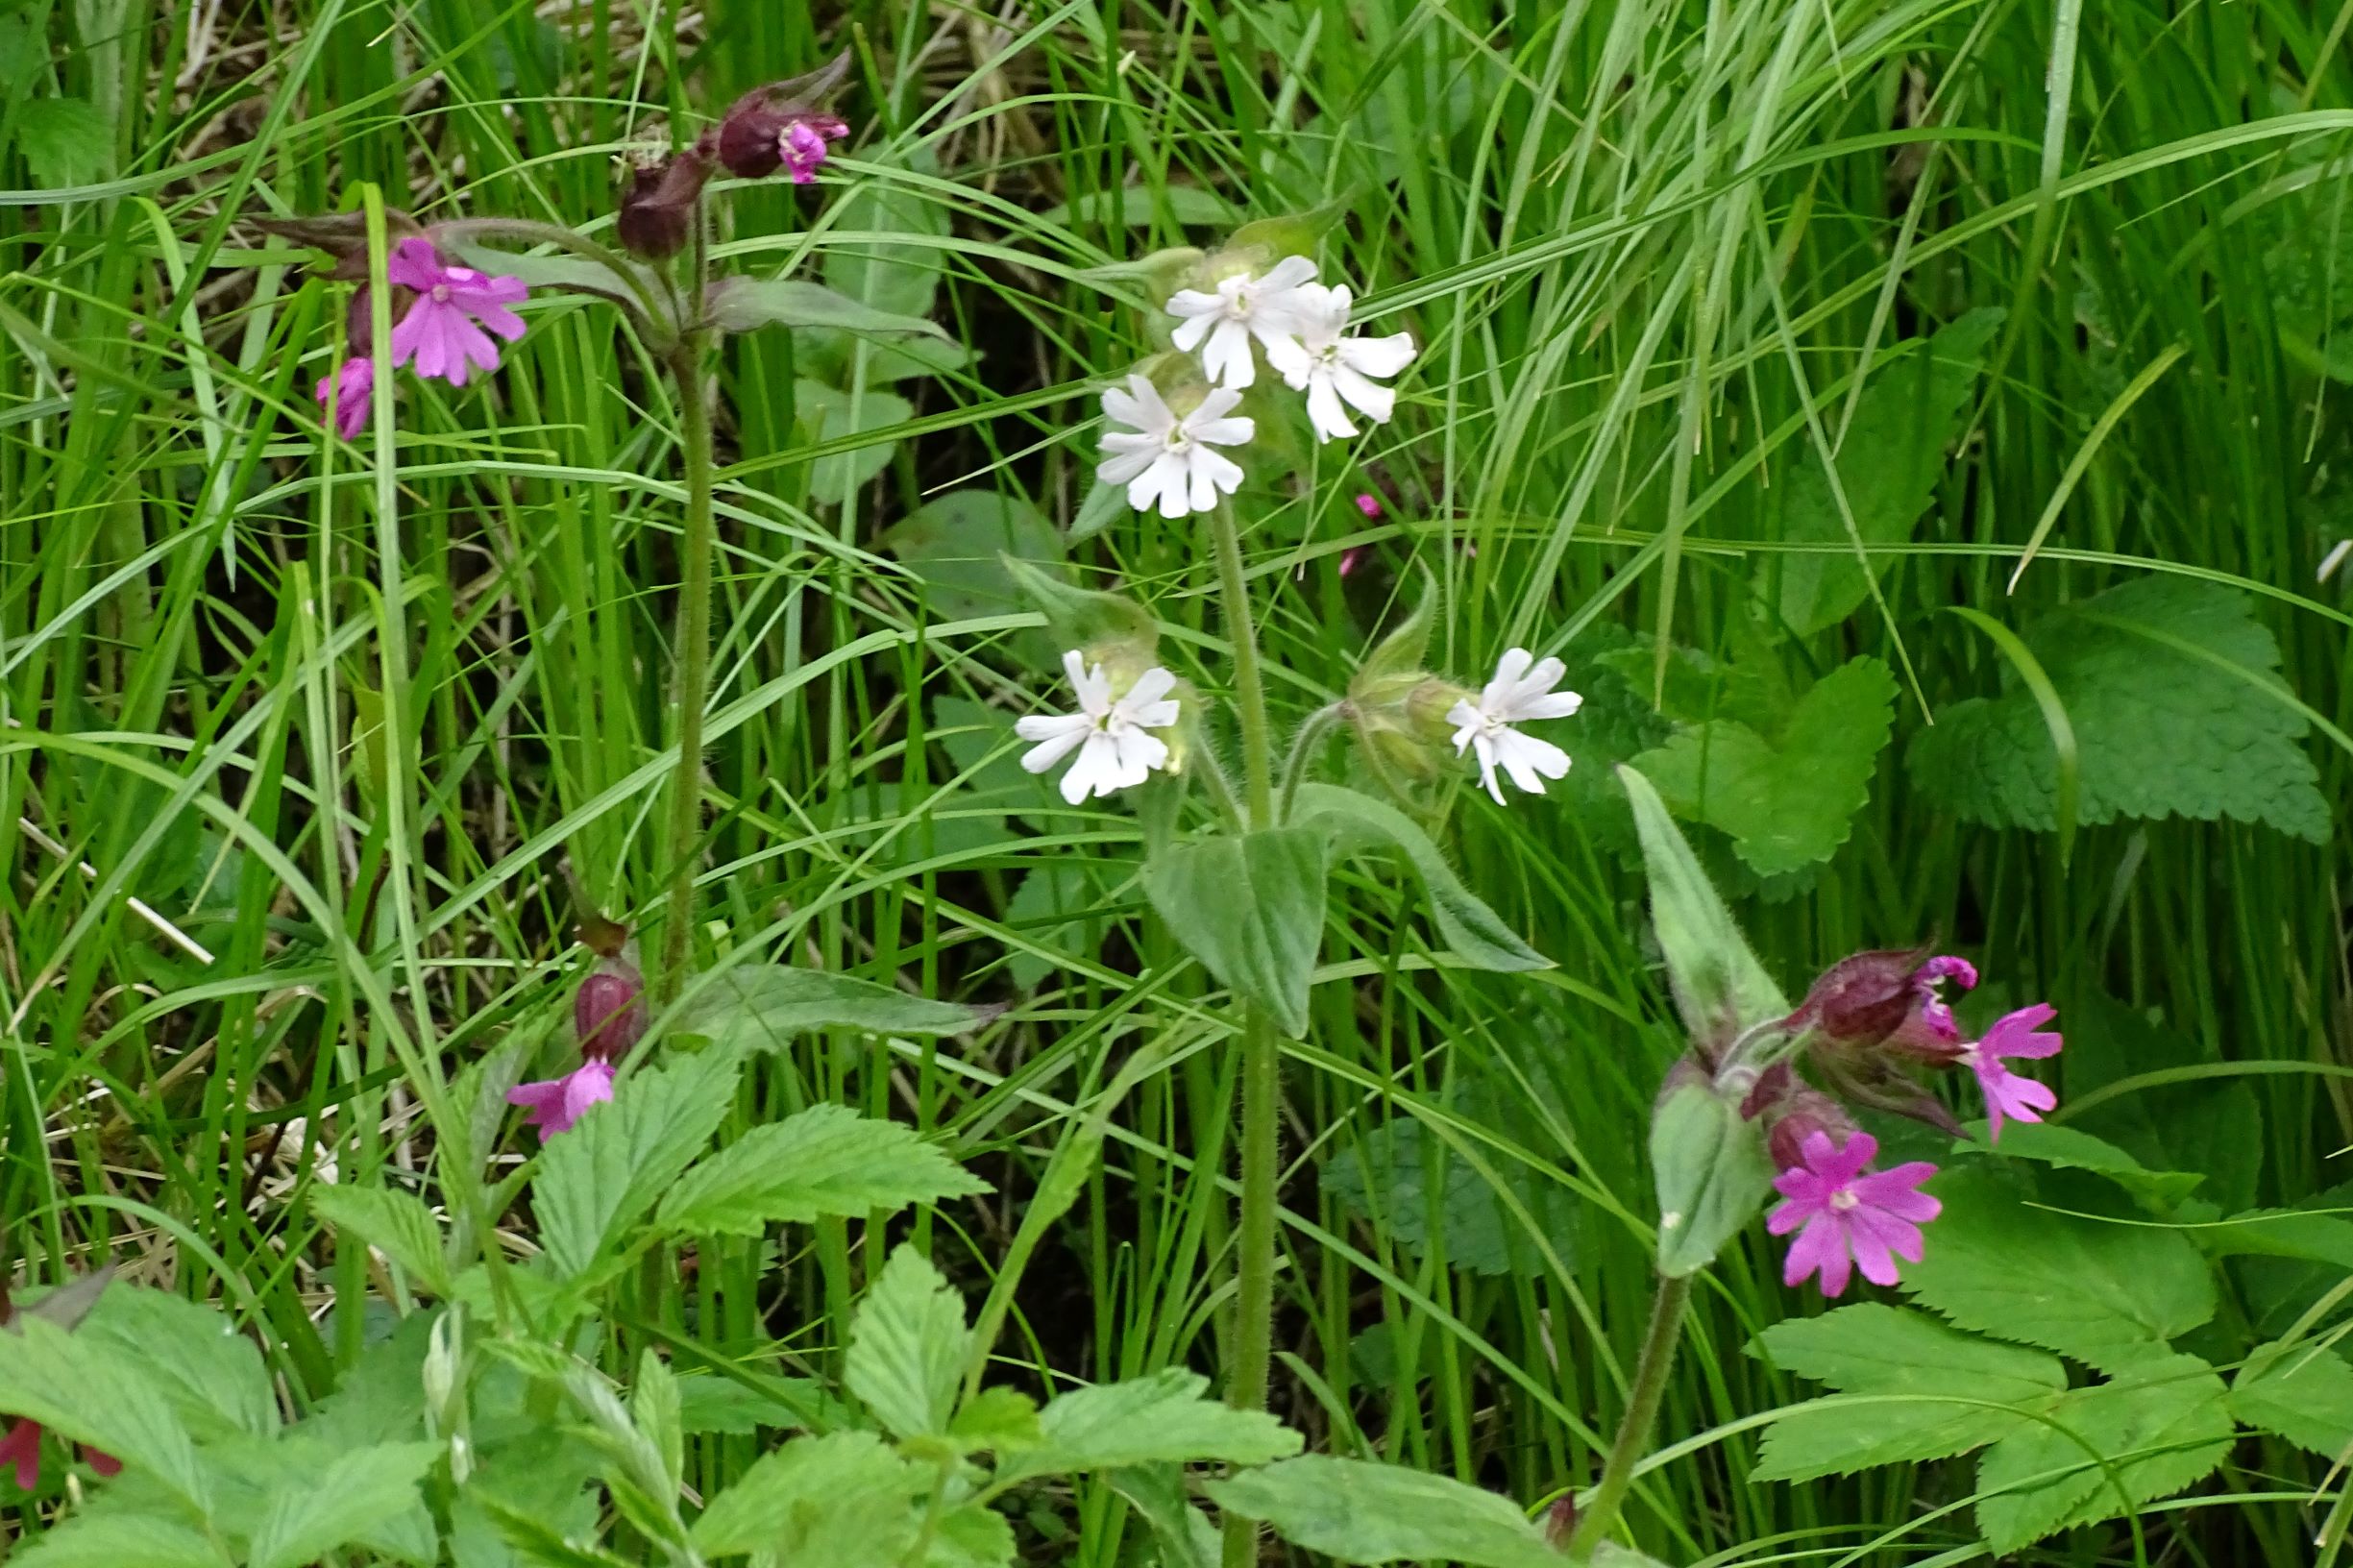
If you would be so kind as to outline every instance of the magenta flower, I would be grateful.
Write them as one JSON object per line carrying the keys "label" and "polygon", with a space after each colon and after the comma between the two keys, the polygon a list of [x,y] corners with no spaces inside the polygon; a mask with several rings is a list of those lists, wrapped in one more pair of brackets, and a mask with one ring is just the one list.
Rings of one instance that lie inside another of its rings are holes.
{"label": "magenta flower", "polygon": [[[30,1493],[37,1488],[40,1473],[40,1446],[44,1429],[38,1422],[21,1418],[0,1437],[0,1469],[12,1468],[13,1480],[18,1490]],[[83,1458],[101,1478],[112,1478],[121,1471],[120,1461],[105,1452],[86,1445],[82,1450]]]}
{"label": "magenta flower", "polygon": [[809,184],[828,155],[828,143],[846,136],[848,130],[846,123],[835,115],[821,113],[792,120],[779,136],[778,149],[782,164],[794,184]]}
{"label": "magenta flower", "polygon": [[1998,1140],[2005,1115],[2020,1122],[2040,1122],[2043,1113],[2055,1108],[2056,1092],[2043,1082],[2013,1073],[2003,1064],[2003,1058],[2041,1059],[2058,1054],[2064,1042],[2061,1034],[2036,1030],[2056,1015],[2048,1004],[2038,1004],[2009,1014],[1997,1021],[1980,1041],[1963,1050],[1957,1059],[1975,1072],[1988,1107],[1989,1141]]}
{"label": "magenta flower", "polygon": [[1362,515],[1368,519],[1375,519],[1383,515],[1384,508],[1380,500],[1376,495],[1368,492],[1358,494],[1355,498],[1355,504]]}
{"label": "magenta flower", "polygon": [[1977,969],[1965,959],[1952,956],[1936,956],[1924,963],[1911,978],[1911,987],[1921,1002],[1920,1021],[1938,1039],[1949,1041],[1958,1040],[1959,1032],[1950,1008],[1938,988],[1941,982],[1949,979],[1962,991],[1974,990],[1979,978]]}
{"label": "magenta flower", "polygon": [[525,324],[508,306],[525,299],[528,291],[520,277],[496,277],[446,262],[429,239],[415,235],[401,241],[386,263],[388,282],[414,291],[416,298],[392,333],[393,363],[411,365],[417,376],[445,379],[453,386],[464,386],[472,370],[496,371],[501,359],[491,333],[512,342],[524,335]]}
{"label": "magenta flower", "polygon": [[338,434],[347,440],[354,440],[365,427],[371,410],[374,388],[374,364],[372,358],[360,356],[346,359],[335,372],[318,381],[314,394],[324,411],[332,410]]}
{"label": "magenta flower", "polygon": [[527,1109],[526,1123],[540,1130],[543,1140],[571,1130],[590,1106],[613,1099],[614,1069],[610,1063],[592,1057],[572,1072],[556,1079],[520,1084],[506,1094],[507,1103]]}
{"label": "magenta flower", "polygon": [[625,956],[605,960],[582,981],[575,995],[576,1029],[584,1057],[618,1062],[643,1038],[649,1023],[642,996],[643,977]]}
{"label": "magenta flower", "polygon": [[1924,1162],[1910,1163],[1880,1173],[1866,1168],[1879,1148],[1875,1138],[1857,1131],[1838,1146],[1826,1133],[1815,1133],[1802,1139],[1800,1164],[1781,1171],[1774,1186],[1787,1200],[1769,1216],[1768,1230],[1776,1236],[1801,1231],[1785,1257],[1784,1283],[1793,1286],[1818,1273],[1823,1295],[1835,1298],[1845,1290],[1854,1265],[1874,1284],[1892,1286],[1899,1279],[1896,1258],[1917,1262],[1924,1256],[1921,1226],[1942,1212],[1939,1200],[1916,1189],[1937,1167]]}

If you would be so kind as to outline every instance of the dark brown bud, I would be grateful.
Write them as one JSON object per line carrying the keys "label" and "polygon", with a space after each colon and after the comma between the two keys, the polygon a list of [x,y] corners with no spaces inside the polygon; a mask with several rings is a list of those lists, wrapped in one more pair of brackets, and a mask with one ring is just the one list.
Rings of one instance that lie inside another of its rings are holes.
{"label": "dark brown bud", "polygon": [[659,163],[634,169],[629,189],[623,198],[617,220],[617,233],[625,248],[648,259],[665,259],[679,253],[689,240],[702,190],[714,169],[709,158],[696,147]]}
{"label": "dark brown bud", "polygon": [[819,71],[757,87],[734,102],[714,133],[708,133],[699,146],[737,177],[762,179],[790,163],[796,183],[806,183],[825,155],[825,144],[846,134],[848,125],[823,107],[846,78],[850,56],[846,50]]}
{"label": "dark brown bud", "polygon": [[[368,236],[366,212],[354,211],[318,216],[288,218],[248,218],[248,223],[267,233],[322,251],[334,258],[328,277],[349,281],[368,277]],[[398,208],[384,209],[387,252],[404,238],[423,234],[426,230],[413,216]]]}
{"label": "dark brown bud", "polygon": [[581,982],[575,998],[576,1028],[584,1058],[610,1063],[619,1062],[642,1039],[649,1024],[642,997],[643,977],[625,959],[606,959]]}

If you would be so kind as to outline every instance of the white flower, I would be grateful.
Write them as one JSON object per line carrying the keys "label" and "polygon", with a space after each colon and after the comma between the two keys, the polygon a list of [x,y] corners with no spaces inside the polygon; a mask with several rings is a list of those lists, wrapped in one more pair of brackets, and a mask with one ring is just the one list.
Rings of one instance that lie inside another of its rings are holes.
{"label": "white flower", "polygon": [[1289,257],[1276,263],[1262,279],[1243,272],[1221,280],[1213,291],[1181,290],[1167,301],[1166,311],[1182,319],[1171,334],[1176,347],[1187,354],[1200,348],[1203,369],[1211,380],[1235,389],[1248,388],[1256,377],[1250,339],[1255,336],[1267,347],[1271,363],[1278,345],[1289,344],[1296,330],[1294,311],[1300,290],[1313,281],[1317,265],[1306,257]]}
{"label": "white flower", "polygon": [[1529,649],[1513,648],[1502,655],[1494,677],[1484,688],[1476,703],[1458,700],[1446,717],[1458,728],[1454,739],[1458,756],[1467,748],[1476,749],[1484,786],[1499,804],[1506,802],[1496,775],[1499,765],[1522,791],[1545,794],[1543,779],[1564,777],[1572,759],[1560,747],[1511,727],[1527,721],[1563,718],[1575,714],[1582,704],[1581,695],[1554,690],[1565,674],[1565,666],[1557,657],[1535,661]]}
{"label": "white flower", "polygon": [[1126,390],[1107,389],[1102,396],[1103,410],[1112,421],[1135,429],[1106,432],[1101,445],[1106,455],[1095,472],[1103,482],[1126,486],[1129,505],[1141,512],[1157,506],[1163,516],[1173,519],[1214,506],[1219,492],[1233,493],[1243,476],[1239,466],[1212,448],[1248,443],[1256,431],[1253,419],[1229,414],[1239,401],[1239,393],[1227,389],[1211,389],[1195,408],[1179,418],[1147,377],[1131,373]]}
{"label": "white flower", "polygon": [[1030,773],[1043,773],[1076,749],[1078,756],[1061,779],[1060,793],[1073,806],[1091,796],[1108,796],[1119,789],[1143,782],[1151,772],[1164,767],[1170,754],[1166,744],[1147,731],[1173,725],[1179,718],[1179,702],[1167,696],[1176,681],[1172,674],[1161,666],[1148,669],[1115,701],[1101,665],[1089,669],[1079,649],[1064,655],[1064,669],[1079,701],[1078,713],[1024,716],[1015,725],[1020,739],[1038,743],[1020,761]]}
{"label": "white flower", "polygon": [[1357,435],[1341,404],[1351,405],[1375,423],[1386,422],[1393,412],[1394,392],[1371,379],[1395,377],[1415,355],[1416,350],[1409,333],[1399,333],[1380,338],[1343,335],[1351,305],[1350,289],[1343,285],[1327,288],[1311,283],[1298,290],[1292,312],[1299,336],[1267,345],[1267,360],[1294,390],[1306,391],[1309,416],[1321,441]]}

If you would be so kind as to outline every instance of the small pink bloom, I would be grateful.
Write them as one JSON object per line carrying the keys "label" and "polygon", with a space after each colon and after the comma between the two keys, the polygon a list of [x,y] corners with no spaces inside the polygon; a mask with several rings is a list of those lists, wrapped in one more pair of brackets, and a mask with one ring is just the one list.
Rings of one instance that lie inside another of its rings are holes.
{"label": "small pink bloom", "polygon": [[1365,551],[1365,547],[1356,547],[1344,551],[1338,564],[1338,575],[1344,578],[1352,574],[1360,564]]}
{"label": "small pink bloom", "polygon": [[19,1420],[0,1437],[0,1468],[12,1465],[14,1484],[20,1491],[33,1492],[38,1485],[40,1466],[39,1446],[43,1428],[30,1420]]}
{"label": "small pink bloom", "polygon": [[489,275],[445,262],[429,239],[414,235],[401,242],[386,264],[388,282],[415,291],[416,299],[392,333],[393,363],[411,365],[417,376],[448,380],[453,386],[463,386],[474,369],[493,372],[501,362],[491,333],[511,342],[523,336],[526,325],[508,306],[527,298],[527,289],[520,277]]}
{"label": "small pink bloom", "polygon": [[505,1096],[509,1104],[527,1108],[527,1124],[538,1128],[544,1140],[570,1130],[590,1106],[613,1099],[614,1069],[609,1063],[592,1058],[569,1074],[556,1079],[520,1084]]}
{"label": "small pink bloom", "polygon": [[828,155],[828,142],[846,136],[847,124],[837,116],[820,113],[791,120],[778,136],[778,151],[781,162],[794,184],[809,184]]}
{"label": "small pink bloom", "polygon": [[1880,1173],[1865,1169],[1879,1148],[1875,1138],[1857,1131],[1836,1145],[1827,1133],[1815,1133],[1802,1139],[1800,1164],[1782,1171],[1774,1184],[1787,1201],[1770,1215],[1767,1229],[1776,1236],[1802,1230],[1785,1257],[1784,1283],[1793,1286],[1818,1273],[1823,1294],[1833,1298],[1844,1292],[1855,1265],[1871,1283],[1890,1286],[1900,1280],[1896,1258],[1917,1262],[1923,1256],[1922,1225],[1942,1212],[1938,1198],[1916,1190],[1937,1168],[1926,1163],[1910,1163]]}
{"label": "small pink bloom", "polygon": [[1355,504],[1362,515],[1368,519],[1375,519],[1384,515],[1384,507],[1379,498],[1371,493],[1360,493],[1355,498]]}
{"label": "small pink bloom", "polygon": [[1952,956],[1937,956],[1925,961],[1912,976],[1911,987],[1921,1002],[1921,1021],[1939,1041],[1953,1041],[1959,1040],[1959,1031],[1949,1005],[1938,988],[1941,982],[1950,979],[1960,991],[1973,990],[1980,978],[1975,967],[1964,959]]}
{"label": "small pink bloom", "polygon": [[374,388],[374,364],[371,357],[355,356],[345,360],[336,371],[316,383],[315,395],[323,410],[332,409],[338,434],[347,440],[354,440],[366,426],[371,410]]}
{"label": "small pink bloom", "polygon": [[2038,1004],[2010,1014],[1997,1021],[1980,1041],[1963,1050],[1957,1059],[1975,1072],[1988,1107],[1989,1141],[1998,1140],[2005,1116],[2021,1122],[2037,1122],[2057,1104],[2055,1090],[2039,1081],[2014,1074],[2003,1064],[2003,1058],[2041,1059],[2056,1055],[2064,1042],[2059,1032],[2039,1032],[2036,1027],[2053,1018],[2056,1010],[2047,1004]]}

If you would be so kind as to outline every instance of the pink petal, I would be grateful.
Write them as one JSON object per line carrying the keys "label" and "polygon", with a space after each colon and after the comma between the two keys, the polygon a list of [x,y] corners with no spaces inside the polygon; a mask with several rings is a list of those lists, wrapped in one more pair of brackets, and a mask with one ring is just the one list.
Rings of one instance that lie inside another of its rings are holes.
{"label": "pink petal", "polygon": [[1866,1280],[1882,1286],[1896,1285],[1900,1277],[1885,1235],[1876,1217],[1870,1211],[1857,1209],[1848,1216],[1848,1243],[1852,1256]]}
{"label": "pink petal", "polygon": [[1777,1207],[1767,1218],[1768,1233],[1777,1236],[1787,1234],[1823,1211],[1820,1204],[1794,1200]]}
{"label": "pink petal", "polygon": [[37,1422],[21,1419],[0,1437],[0,1465],[12,1464],[15,1483],[19,1490],[29,1492],[36,1490],[39,1480],[39,1446],[42,1429]]}
{"label": "pink petal", "polygon": [[110,1479],[119,1474],[122,1467],[121,1462],[110,1454],[96,1448],[84,1445],[82,1452],[85,1459],[100,1478]]}
{"label": "pink petal", "polygon": [[1851,1188],[1862,1206],[1910,1221],[1926,1222],[1941,1213],[1941,1200],[1916,1188],[1936,1171],[1933,1165],[1916,1161],[1883,1172],[1873,1172],[1858,1178]]}
{"label": "pink petal", "polygon": [[432,242],[421,236],[409,236],[394,246],[387,259],[386,278],[391,282],[422,292],[429,290],[446,280],[447,269]]}

